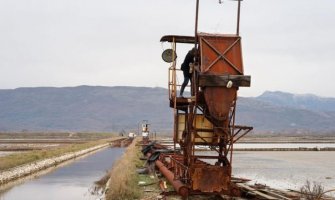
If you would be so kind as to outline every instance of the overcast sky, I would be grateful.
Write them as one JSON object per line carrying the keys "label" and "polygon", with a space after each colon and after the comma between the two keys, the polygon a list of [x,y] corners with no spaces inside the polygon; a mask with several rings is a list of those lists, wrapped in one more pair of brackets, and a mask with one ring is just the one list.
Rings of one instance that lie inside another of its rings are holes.
{"label": "overcast sky", "polygon": [[[99,0],[0,0],[0,89],[9,89],[21,87],[54,86],[58,87],[83,85],[167,87],[167,71],[169,64],[163,62],[161,58],[162,51],[171,46],[159,42],[161,36],[169,34],[194,35],[195,0],[137,0],[133,1]],[[245,74],[252,75],[252,87],[240,89],[241,96],[256,96],[267,90],[277,90],[301,94],[310,93],[322,96],[335,97],[335,85],[334,81],[335,69],[335,0],[244,0],[242,4],[240,33],[242,40]],[[236,2],[224,0],[222,5],[216,0],[200,0],[200,17],[199,32],[234,33],[236,22]],[[190,46],[178,46],[178,65],[182,62],[186,51]]]}

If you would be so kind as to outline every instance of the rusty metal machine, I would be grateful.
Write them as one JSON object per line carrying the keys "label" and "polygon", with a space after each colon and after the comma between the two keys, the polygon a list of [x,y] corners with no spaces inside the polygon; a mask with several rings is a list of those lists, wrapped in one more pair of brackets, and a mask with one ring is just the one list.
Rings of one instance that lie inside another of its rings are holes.
{"label": "rusty metal machine", "polygon": [[[237,0],[238,5],[237,16],[237,27],[236,34],[220,34],[198,33],[198,20],[199,0],[196,3],[195,36],[166,35],[161,38],[161,42],[171,42],[171,49],[165,50],[162,56],[164,60],[171,63],[169,70],[169,94],[170,106],[174,111],[174,130],[173,139],[175,148],[178,143],[181,149],[180,153],[160,153],[159,158],[155,161],[156,165],[174,187],[177,192],[183,196],[187,196],[191,194],[208,193],[217,193],[238,196],[240,192],[232,180],[232,168],[234,143],[253,129],[252,127],[236,125],[235,120],[237,97],[237,92],[240,87],[250,87],[250,76],[244,75],[244,71],[242,58],[241,39],[239,32],[240,11],[241,1]],[[194,65],[190,66],[193,69],[190,90],[190,97],[179,97],[177,92],[180,88],[178,81],[177,73],[180,67],[176,62],[176,44],[186,43],[193,44],[196,49],[196,53],[194,59]],[[217,155],[202,155],[197,151],[200,146],[214,151]],[[204,162],[210,160],[210,162]]]}

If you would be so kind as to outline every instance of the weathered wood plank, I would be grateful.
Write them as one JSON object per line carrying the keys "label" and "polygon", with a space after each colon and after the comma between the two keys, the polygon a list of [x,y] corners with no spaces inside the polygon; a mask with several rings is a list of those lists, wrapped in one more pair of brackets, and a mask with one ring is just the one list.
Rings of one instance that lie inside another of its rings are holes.
{"label": "weathered wood plank", "polygon": [[222,86],[226,87],[228,82],[231,81],[233,82],[232,87],[250,87],[251,81],[251,76],[239,75],[199,75],[199,85],[202,86],[212,87],[215,86]]}
{"label": "weathered wood plank", "polygon": [[288,198],[280,194],[276,193],[273,191],[264,189],[260,189],[260,191],[271,194],[271,195],[276,197],[280,199],[287,200],[293,200],[290,198]]}
{"label": "weathered wood plank", "polygon": [[263,198],[270,200],[277,200],[278,198],[265,194],[256,189],[253,188],[245,184],[241,183],[237,183],[238,186],[247,190],[254,193],[255,194]]}

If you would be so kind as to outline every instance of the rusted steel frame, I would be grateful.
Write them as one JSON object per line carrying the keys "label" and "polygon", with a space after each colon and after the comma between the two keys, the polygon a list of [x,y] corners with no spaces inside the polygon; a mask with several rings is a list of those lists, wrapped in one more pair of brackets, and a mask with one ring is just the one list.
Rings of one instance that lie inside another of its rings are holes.
{"label": "rusted steel frame", "polygon": [[221,144],[224,142],[224,138],[221,136],[220,135],[219,144],[219,157],[221,158],[225,156],[226,152],[225,149],[226,151],[225,144]]}
{"label": "rusted steel frame", "polygon": [[[196,131],[201,132],[213,132],[213,130],[211,129],[196,129]],[[205,137],[204,136],[204,138],[205,138]]]}
{"label": "rusted steel frame", "polygon": [[176,177],[174,175],[160,160],[156,160],[155,163],[158,168],[160,171],[166,178],[171,184],[178,193],[179,194],[184,197],[188,196],[189,192],[189,191],[188,187],[179,180],[174,178]]}
{"label": "rusted steel frame", "polygon": [[228,147],[228,152],[233,152],[232,148],[232,144],[234,143],[230,143]]}
{"label": "rusted steel frame", "polygon": [[169,156],[170,159],[179,165],[186,169],[187,169],[189,168],[182,163],[177,160],[178,159],[173,158],[173,156]]}
{"label": "rusted steel frame", "polygon": [[172,166],[174,169],[175,180],[176,179],[183,180],[186,184],[189,183],[189,178],[188,176],[189,168],[182,163],[178,160],[171,157],[170,157],[172,165]]}
{"label": "rusted steel frame", "polygon": [[175,175],[174,179],[176,179],[183,180],[186,185],[189,181],[188,180],[187,174],[188,170],[184,165],[181,165],[181,162],[177,160],[171,160],[171,167],[174,171],[174,177]]}
{"label": "rusted steel frame", "polygon": [[[241,75],[243,74],[234,64],[229,61],[229,59],[228,59],[224,56],[222,57],[228,64],[232,65],[230,66],[232,67]],[[223,54],[225,55],[240,39],[241,38],[237,38],[237,40],[229,47],[228,48]]]}
{"label": "rusted steel frame", "polygon": [[235,129],[239,129],[234,135],[234,137],[236,137],[240,131],[245,130],[250,130],[248,129],[252,130],[253,128],[254,127],[243,126],[235,125]]}
{"label": "rusted steel frame", "polygon": [[177,154],[173,153],[161,153],[159,157],[160,160],[162,160],[166,158],[171,156],[175,156]]}
{"label": "rusted steel frame", "polygon": [[229,135],[230,137],[231,138],[232,138],[234,134],[235,124],[236,108],[237,93],[235,93],[235,96],[233,102],[231,106],[230,118],[228,127],[230,131],[230,133],[233,133]]}
{"label": "rusted steel frame", "polygon": [[[212,137],[208,137],[200,136],[196,138],[201,138],[199,139],[204,138],[214,138]],[[208,144],[210,144],[209,142]]]}
{"label": "rusted steel frame", "polygon": [[[171,97],[171,90],[174,91],[170,88],[173,87],[175,86],[173,85],[177,86],[181,86],[181,84],[175,84],[177,83],[173,84],[174,83],[169,81],[169,97]],[[169,74],[169,79],[170,77],[171,76],[173,76]],[[171,70],[172,72],[169,73],[173,73],[173,71],[174,70]],[[188,87],[190,86],[185,86]]]}
{"label": "rusted steel frame", "polygon": [[235,128],[248,129],[252,129],[254,128],[249,126],[235,125]]}
{"label": "rusted steel frame", "polygon": [[[235,94],[233,109],[232,112],[232,119],[233,117],[232,125],[230,129],[230,141],[231,143],[229,147],[230,149],[230,164],[232,167],[233,157],[233,152],[234,138],[235,122],[235,115],[236,117],[235,113],[236,109],[237,91]],[[232,170],[230,170],[230,178],[232,174]]]}
{"label": "rusted steel frame", "polygon": [[197,109],[198,109],[203,113],[201,114],[205,115],[204,112],[204,110],[201,106],[197,105]]}
{"label": "rusted steel frame", "polygon": [[233,147],[233,142],[234,144],[233,137],[234,139],[235,122],[236,105],[237,96],[236,95],[238,94],[236,94],[234,99],[234,103],[233,103],[230,115],[229,123],[229,127],[228,127],[230,131],[229,132],[229,140],[230,142],[227,149],[228,149],[228,152],[231,152],[230,157],[230,161],[232,161]]}
{"label": "rusted steel frame", "polygon": [[224,137],[223,139],[225,142],[222,146],[224,155],[226,158],[230,150],[229,141],[227,138],[227,142]]}
{"label": "rusted steel frame", "polygon": [[[214,61],[213,62],[205,71],[206,73],[221,57],[224,60],[234,69],[241,75],[243,74],[239,69],[224,56],[219,52],[209,43],[205,40],[204,40],[212,49],[213,50],[217,53],[219,54],[219,58],[218,56],[219,59],[217,59]],[[239,37],[224,53],[224,54],[234,46],[239,39]]]}
{"label": "rusted steel frame", "polygon": [[239,70],[238,69],[238,68],[225,57],[222,58],[225,60],[230,66],[231,64],[231,68],[232,66],[240,75],[244,74]]}
{"label": "rusted steel frame", "polygon": [[194,44],[195,40],[195,37],[193,36],[189,36],[173,35],[167,35],[163,36],[160,40],[160,42],[170,42],[175,41],[177,43],[183,43]]}
{"label": "rusted steel frame", "polygon": [[[234,133],[234,136],[232,137],[234,137],[238,135],[240,131],[242,131],[241,127],[239,130],[238,128],[238,131]],[[236,127],[235,126],[235,128],[236,128]]]}
{"label": "rusted steel frame", "polygon": [[222,54],[206,40],[203,38],[201,38],[210,48],[218,54],[218,58],[214,61],[212,63],[203,73],[206,73],[220,58],[222,58],[234,69],[241,75],[243,74],[238,68],[227,59],[224,55],[241,39],[238,37],[233,44],[228,47]]}
{"label": "rusted steel frame", "polygon": [[[197,111],[195,104],[196,106],[195,102],[192,102],[190,105],[190,117],[189,124],[188,124],[190,129],[189,130],[190,139],[189,148],[190,151],[188,152],[190,153],[188,158],[186,159],[190,159],[195,154],[194,150],[195,144],[195,140],[194,142],[195,137],[194,136],[192,141],[192,134],[196,134],[196,129],[195,131],[196,124],[194,125],[192,124],[196,123],[196,109]],[[191,165],[195,162],[191,159],[189,163]]]}
{"label": "rusted steel frame", "polygon": [[253,130],[253,127],[243,126],[235,126],[235,129],[239,129],[238,130],[234,135],[233,137],[235,138],[243,129],[245,132],[233,141],[234,143],[238,141],[238,140],[244,136],[252,130]]}
{"label": "rusted steel frame", "polygon": [[[193,68],[193,74],[192,79],[193,77],[193,83],[192,81],[191,86],[193,86],[193,88],[191,88],[192,96],[197,97],[199,92],[199,73],[197,69],[196,71],[196,68],[200,69],[199,63],[199,59],[196,57],[200,57],[199,56],[198,50],[195,57],[194,64],[195,64]],[[198,103],[198,98],[195,98],[195,111],[197,111]]]}
{"label": "rusted steel frame", "polygon": [[[235,115],[236,103],[236,97],[233,104],[235,105],[232,106],[233,108],[229,121],[229,126],[231,124],[232,120],[233,117],[231,117]],[[234,124],[234,123],[233,122],[233,124]]]}
{"label": "rusted steel frame", "polygon": [[212,147],[214,151],[217,151],[215,152],[219,153],[219,149],[216,148],[218,147]]}
{"label": "rusted steel frame", "polygon": [[223,131],[227,131],[225,130],[226,128],[222,126],[216,126],[212,128],[215,129],[221,129]]}
{"label": "rusted steel frame", "polygon": [[206,74],[203,74],[199,75],[199,86],[202,87],[226,87],[227,83],[230,81],[234,84],[232,86],[236,88],[241,87],[250,87],[250,76],[238,75],[233,75],[229,74],[225,75],[218,75]]}
{"label": "rusted steel frame", "polygon": [[173,66],[169,67],[168,71],[168,75],[169,87],[169,92],[168,90],[169,94],[169,99],[171,99],[171,92],[172,88],[171,88],[173,85],[173,83],[171,79],[172,75],[173,72],[171,68],[173,68],[171,67]]}
{"label": "rusted steel frame", "polygon": [[[203,137],[198,134],[196,130],[195,132],[195,136],[193,138],[194,144],[195,142],[195,138],[199,138],[202,140],[204,141],[202,142],[205,142],[208,146],[209,143],[203,138],[212,138],[210,137]],[[197,136],[198,137],[196,137],[196,136]],[[194,154],[193,153],[193,155],[194,155]]]}
{"label": "rusted steel frame", "polygon": [[[174,89],[173,87],[174,93],[174,110],[176,110],[176,106],[177,90],[177,84],[176,86],[177,82],[176,67],[176,60],[173,60],[172,66],[173,70],[173,81],[174,87],[173,85]],[[172,47],[173,51],[177,52],[176,51],[176,44],[174,39],[173,38]],[[176,114],[176,111],[174,111],[174,114]]]}
{"label": "rusted steel frame", "polygon": [[[177,118],[178,118],[177,115],[178,112],[177,107],[177,89],[177,84],[176,63],[176,59],[173,59],[172,70],[173,68],[173,85],[174,95],[173,99],[174,107],[174,117]],[[174,149],[176,149],[176,145],[177,131],[177,124],[175,124],[174,127]],[[176,53],[176,47],[175,38],[173,38],[172,41],[172,48]],[[174,54],[173,55],[174,57]]]}
{"label": "rusted steel frame", "polygon": [[229,51],[233,48],[231,47],[234,47],[237,43],[238,42],[239,42],[241,38],[239,37],[237,37],[235,41],[223,52],[223,56],[224,55]]}
{"label": "rusted steel frame", "polygon": [[186,135],[184,144],[185,144],[183,155],[184,157],[184,165],[190,166],[192,161],[190,159],[192,152],[192,129],[194,117],[193,112],[193,103],[190,103],[188,107],[188,113],[185,114],[185,115]]}
{"label": "rusted steel frame", "polygon": [[199,158],[210,159],[217,159],[221,157],[217,156],[205,156],[199,155],[195,157]]}
{"label": "rusted steel frame", "polygon": [[174,150],[176,150],[176,143],[180,142],[176,140],[178,140],[178,131],[179,117],[178,118],[179,114],[179,110],[177,108],[176,113],[178,115],[174,115],[174,123],[175,121],[174,126]]}
{"label": "rusted steel frame", "polygon": [[[172,155],[172,154],[168,156],[166,156],[170,159],[170,163],[172,163],[171,165],[172,167],[178,165],[178,164],[182,164],[183,159],[184,159],[182,154],[176,154]],[[185,167],[185,165],[182,165],[182,167]],[[173,159],[170,158],[172,157]]]}
{"label": "rusted steel frame", "polygon": [[219,55],[211,64],[203,73],[205,73],[209,71],[212,67],[217,62],[222,58],[220,57],[223,57],[220,52],[215,49],[208,41],[203,38],[200,39],[203,41]]}
{"label": "rusted steel frame", "polygon": [[186,171],[179,165],[177,165],[178,172],[177,170],[177,173],[179,173],[175,175],[178,175],[174,178],[177,179],[177,178],[182,181],[184,181],[182,182],[186,184],[188,183],[187,179],[188,181],[187,177],[186,177],[184,172]]}
{"label": "rusted steel frame", "polygon": [[218,153],[219,153],[219,149],[218,151],[217,147],[212,146],[210,147],[212,151],[213,150],[217,152]]}
{"label": "rusted steel frame", "polygon": [[[195,134],[194,135],[192,143],[192,156],[196,155],[195,154],[195,136],[198,135],[196,128],[197,126],[197,119],[196,121],[197,111],[198,100],[199,99],[195,98],[195,100],[192,104],[192,110],[193,120],[191,121],[195,122],[191,124],[192,129],[191,134]],[[194,87],[191,87],[191,94],[196,97],[197,95],[199,87],[198,86],[198,82],[197,71],[196,73],[193,69],[193,81],[190,85]],[[196,47],[196,42],[195,44],[195,49]],[[196,0],[198,1],[200,0]]]}
{"label": "rusted steel frame", "polygon": [[[205,111],[204,109],[202,112],[205,117],[205,118],[209,118],[212,117],[204,112]],[[210,122],[214,125],[213,126],[217,126],[217,124],[212,122]],[[213,127],[213,128],[214,128],[215,127]]]}
{"label": "rusted steel frame", "polygon": [[[195,141],[195,137],[196,139],[195,135],[197,134],[196,130],[191,131],[194,132],[194,136],[192,142],[192,152],[191,156],[194,157],[195,155],[195,144],[196,146]],[[192,158],[192,163],[194,163],[194,161]]]}
{"label": "rusted steel frame", "polygon": [[[180,179],[180,176],[181,172],[180,174],[181,168],[174,162],[176,161],[172,160],[170,160],[170,162],[168,166],[169,169],[173,169],[174,177],[176,179]],[[169,158],[171,159],[171,157]]]}
{"label": "rusted steel frame", "polygon": [[[168,69],[169,71],[169,78],[168,76],[169,80],[169,85],[172,86],[176,85],[177,86],[181,86],[181,84],[175,84],[177,83],[173,84],[175,83],[171,80],[171,78],[173,75],[174,71],[183,71],[180,69],[175,68],[175,64],[173,67],[173,65]],[[170,97],[170,92],[169,95]]]}
{"label": "rusted steel frame", "polygon": [[236,142],[241,138],[252,130],[253,129],[248,129],[248,130],[236,139],[233,141],[235,143]]}
{"label": "rusted steel frame", "polygon": [[224,57],[220,55],[210,64],[210,65],[204,72],[204,73],[209,71],[209,69],[210,69],[220,60],[222,60],[220,59]]}

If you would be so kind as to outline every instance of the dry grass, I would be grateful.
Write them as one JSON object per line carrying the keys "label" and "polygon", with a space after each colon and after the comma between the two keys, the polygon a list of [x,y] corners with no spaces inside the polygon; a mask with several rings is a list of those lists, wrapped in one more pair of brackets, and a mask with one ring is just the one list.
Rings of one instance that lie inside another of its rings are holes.
{"label": "dry grass", "polygon": [[305,184],[305,185],[300,188],[301,198],[301,199],[310,200],[315,200],[330,199],[334,199],[333,197],[327,196],[328,193],[335,192],[335,188],[325,191],[324,187],[320,184],[322,183],[313,182],[313,185],[308,179]]}
{"label": "dry grass", "polygon": [[105,175],[100,179],[99,180],[94,182],[97,187],[100,188],[104,188],[106,185],[110,177],[110,173],[112,172],[108,171],[107,171]]}
{"label": "dry grass", "polygon": [[[63,145],[63,146],[52,149],[42,150],[36,150],[22,153],[12,154],[9,155],[4,157],[0,157],[0,171],[8,169],[17,166],[33,162],[44,159],[62,155],[66,153],[73,152],[81,150],[98,145],[105,143],[109,140],[105,139],[101,139],[103,140],[92,141],[84,143],[78,144]],[[120,139],[116,137],[114,137],[116,138],[111,140],[113,140]]]}
{"label": "dry grass", "polygon": [[138,199],[142,194],[140,189],[138,185],[138,177],[136,171],[136,169],[140,162],[140,158],[141,152],[140,154],[139,148],[136,144],[140,138],[136,138],[133,142],[127,149],[124,155],[114,165],[111,171],[111,176],[110,174],[111,179],[109,182],[106,198],[108,200],[129,200]]}
{"label": "dry grass", "polygon": [[308,200],[319,200],[323,199],[324,193],[324,189],[322,185],[315,182],[312,185],[311,182],[307,180],[305,185],[300,189],[301,195],[302,198]]}

